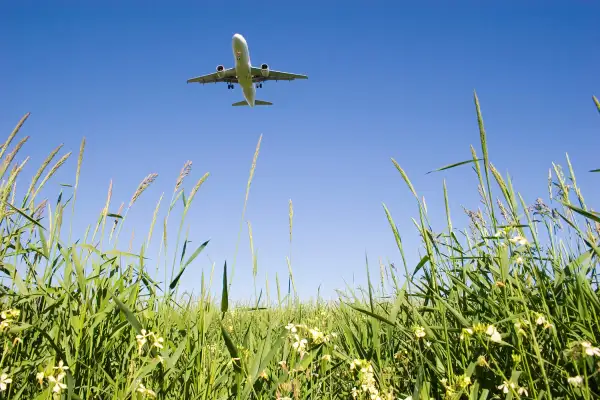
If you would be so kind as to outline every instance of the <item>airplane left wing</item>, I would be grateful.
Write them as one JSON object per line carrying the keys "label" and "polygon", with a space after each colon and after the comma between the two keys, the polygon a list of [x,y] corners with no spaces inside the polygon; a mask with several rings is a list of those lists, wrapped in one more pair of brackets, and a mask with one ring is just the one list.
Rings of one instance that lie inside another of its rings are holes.
{"label": "airplane left wing", "polygon": [[222,71],[196,77],[187,80],[187,83],[207,83],[228,82],[237,83],[236,71],[235,68],[231,68]]}
{"label": "airplane left wing", "polygon": [[263,69],[256,67],[252,67],[251,71],[252,77],[253,75],[254,80],[260,81],[277,80],[287,80],[289,81],[297,79],[308,79],[308,76],[304,75],[285,72],[273,70],[268,70],[268,76],[263,76]]}

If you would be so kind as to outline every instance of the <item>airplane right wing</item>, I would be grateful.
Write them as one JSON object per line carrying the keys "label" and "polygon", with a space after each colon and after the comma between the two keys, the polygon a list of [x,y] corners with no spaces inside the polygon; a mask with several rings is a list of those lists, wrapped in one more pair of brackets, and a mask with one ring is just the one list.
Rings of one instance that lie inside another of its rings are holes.
{"label": "airplane right wing", "polygon": [[235,68],[230,68],[222,71],[196,77],[187,80],[187,83],[203,83],[201,84],[209,83],[226,82],[237,83],[236,71]]}
{"label": "airplane right wing", "polygon": [[264,71],[258,67],[251,67],[251,73],[256,81],[282,80],[291,81],[297,79],[308,79],[308,75],[297,74],[274,70],[269,70],[268,77],[263,77],[262,72]]}

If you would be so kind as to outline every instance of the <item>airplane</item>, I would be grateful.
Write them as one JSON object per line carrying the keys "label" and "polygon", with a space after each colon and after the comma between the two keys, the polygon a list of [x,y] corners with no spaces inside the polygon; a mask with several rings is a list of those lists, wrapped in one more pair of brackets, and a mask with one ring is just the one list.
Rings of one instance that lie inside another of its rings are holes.
{"label": "airplane", "polygon": [[256,105],[274,105],[270,102],[256,99],[256,88],[262,88],[262,82],[273,80],[277,81],[282,80],[291,81],[297,79],[308,79],[308,76],[303,75],[271,70],[267,64],[261,64],[260,68],[252,66],[247,42],[241,34],[235,33],[232,39],[232,48],[235,60],[235,66],[227,69],[221,64],[216,67],[217,72],[188,79],[186,83],[210,83],[227,82],[229,89],[233,89],[236,82],[241,86],[243,94],[245,100],[231,104],[234,106],[248,106],[253,107]]}

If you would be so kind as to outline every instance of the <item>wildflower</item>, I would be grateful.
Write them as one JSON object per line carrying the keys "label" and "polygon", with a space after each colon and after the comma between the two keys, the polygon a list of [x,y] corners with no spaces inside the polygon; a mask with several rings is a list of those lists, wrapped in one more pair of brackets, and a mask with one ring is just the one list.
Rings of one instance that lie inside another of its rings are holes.
{"label": "wildflower", "polygon": [[513,244],[517,244],[525,246],[529,244],[529,243],[526,238],[519,235],[517,235],[510,239],[509,239]]}
{"label": "wildflower", "polygon": [[309,332],[311,334],[313,342],[314,342],[317,344],[322,342],[325,341],[325,337],[322,332],[321,332],[316,328],[312,328],[314,329],[310,329]]}
{"label": "wildflower", "polygon": [[38,372],[36,375],[36,379],[37,379],[41,387],[43,384],[43,380],[45,376],[44,372],[42,371],[43,372]]}
{"label": "wildflower", "polygon": [[48,379],[49,383],[53,384],[54,386],[52,390],[56,393],[60,393],[63,389],[67,388],[66,384],[63,383],[62,380],[64,378],[64,374],[60,373],[57,377],[52,376],[48,376]]}
{"label": "wildflower", "polygon": [[307,340],[305,339],[300,339],[300,338],[297,334],[293,336],[295,336],[296,342],[293,343],[293,348],[296,349],[301,356],[302,357],[306,351]]}
{"label": "wildflower", "polygon": [[418,338],[422,338],[426,336],[426,333],[424,328],[420,326],[414,328],[415,336]]}
{"label": "wildflower", "polygon": [[522,265],[523,263],[523,258],[520,256],[518,256],[515,261],[517,264]]}
{"label": "wildflower", "polygon": [[60,364],[56,367],[53,368],[56,369],[59,371],[59,376],[62,375],[64,376],[64,371],[69,369],[69,367],[65,365],[64,364],[62,360],[60,360],[59,363]]}
{"label": "wildflower", "polygon": [[156,393],[152,390],[147,388],[141,383],[139,383],[139,385],[136,391],[146,396],[152,397],[156,397]]}
{"label": "wildflower", "polygon": [[518,363],[521,361],[521,355],[514,353],[511,354],[511,355],[513,362]]}
{"label": "wildflower", "polygon": [[469,386],[472,382],[469,376],[464,375],[460,375],[462,376],[459,376],[458,385],[463,389]]}
{"label": "wildflower", "polygon": [[581,386],[581,385],[583,382],[583,377],[578,375],[579,376],[571,377],[567,377],[569,378],[567,380],[569,384],[574,386],[577,387]]}
{"label": "wildflower", "polygon": [[288,323],[285,328],[285,329],[290,331],[292,333],[296,333],[297,331],[297,329],[295,325],[291,323]]}
{"label": "wildflower", "polygon": [[552,327],[553,325],[547,320],[543,314],[539,314],[538,312],[536,322],[537,325],[543,325],[544,330],[545,329],[548,329]]}
{"label": "wildflower", "polygon": [[528,324],[526,320],[525,320],[521,322],[515,322],[514,325],[515,329],[517,329],[517,334],[521,336],[526,337],[527,335],[525,331],[522,327],[523,324],[527,325]]}
{"label": "wildflower", "polygon": [[141,353],[142,348],[147,341],[147,339],[146,338],[150,335],[148,335],[146,330],[142,328],[141,333],[141,334],[136,335],[136,339],[138,346],[138,351]]}
{"label": "wildflower", "polygon": [[502,390],[504,394],[505,393],[508,393],[510,389],[514,389],[516,386],[516,384],[512,382],[503,381],[505,382],[501,385],[497,386],[497,388]]}
{"label": "wildflower", "polygon": [[521,395],[528,396],[528,392],[526,388],[524,387],[519,387],[517,391],[518,394]]}
{"label": "wildflower", "polygon": [[496,287],[500,287],[502,288],[506,286],[504,282],[500,281],[496,281],[495,284]]}
{"label": "wildflower", "polygon": [[591,343],[587,341],[585,341],[581,342],[581,344],[584,349],[585,353],[589,356],[600,356],[600,349],[597,347],[592,347]]}
{"label": "wildflower", "polygon": [[[154,338],[153,346],[159,348],[163,349],[163,345],[164,339],[161,337],[157,337],[159,338],[154,337]],[[154,334],[152,335],[154,336]]]}
{"label": "wildflower", "polygon": [[15,318],[18,318],[20,314],[20,310],[16,309],[9,309],[0,313],[0,317],[4,320]]}
{"label": "wildflower", "polygon": [[469,337],[469,336],[473,335],[473,329],[469,328],[463,328],[460,336],[460,340],[464,340],[464,339]]}
{"label": "wildflower", "polygon": [[268,380],[268,375],[264,369],[262,372],[258,375],[262,378],[266,380]]}
{"label": "wildflower", "polygon": [[489,367],[489,365],[485,357],[486,356],[480,355],[477,360],[477,364],[482,367]]}
{"label": "wildflower", "polygon": [[497,329],[492,325],[489,325],[486,331],[486,334],[490,336],[490,340],[491,340],[498,343],[502,341],[501,335]]}
{"label": "wildflower", "polygon": [[0,391],[4,391],[7,389],[7,385],[11,383],[12,383],[12,379],[8,377],[9,376],[5,373],[4,373],[0,375]]}
{"label": "wildflower", "polygon": [[325,361],[330,362],[331,360],[331,355],[327,354],[326,354],[322,356],[322,360]]}

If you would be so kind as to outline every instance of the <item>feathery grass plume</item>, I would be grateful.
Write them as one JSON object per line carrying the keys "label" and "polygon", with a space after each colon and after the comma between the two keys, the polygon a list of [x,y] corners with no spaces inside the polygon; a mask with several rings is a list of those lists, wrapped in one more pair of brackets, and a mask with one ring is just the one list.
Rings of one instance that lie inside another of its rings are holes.
{"label": "feathery grass plume", "polygon": [[29,205],[28,207],[32,206],[34,201],[38,194],[48,181],[67,160],[71,154],[71,152],[64,155],[57,161],[44,178],[29,200]]}
{"label": "feathery grass plume", "polygon": [[234,254],[234,258],[231,270],[231,276],[229,285],[230,287],[233,280],[235,269],[239,244],[241,237],[242,228],[248,201],[250,189],[254,174],[262,140],[263,135],[261,134],[258,141],[253,158],[250,171],[249,178],[247,184],[244,203],[242,213],[238,235],[238,238],[236,244],[236,248]]}
{"label": "feathery grass plume", "polygon": [[111,178],[109,185],[109,188],[107,194],[107,198],[105,203],[105,207],[103,209],[101,220],[102,228],[100,242],[100,246],[102,249],[102,245],[105,235],[105,229],[107,217],[109,213],[110,201],[111,203],[112,197],[113,182]]}
{"label": "feathery grass plume", "polygon": [[185,177],[189,175],[191,171],[192,163],[190,160],[186,161],[183,167],[180,172],[179,176],[178,176],[174,190],[174,192],[177,192],[181,186]]}
{"label": "feathery grass plume", "polygon": [[597,108],[599,113],[600,113],[600,101],[595,97],[597,96],[592,96],[593,98],[593,100]]}
{"label": "feathery grass plume", "polygon": [[[86,141],[86,137],[83,137],[81,142],[80,147],[77,163],[75,178],[75,184],[73,190],[73,198],[71,210],[73,216],[75,212],[75,205],[77,197],[78,189],[83,158]],[[68,240],[70,243],[72,236],[72,225],[73,219],[71,219],[69,230],[69,235]]]}
{"label": "feathery grass plume", "polygon": [[158,173],[150,173],[141,181],[136,190],[132,196],[129,203],[124,215],[122,216],[121,221],[119,228],[115,237],[114,248],[116,249],[118,242],[118,238],[123,227],[125,222],[126,217],[130,209],[135,203],[139,198],[144,191],[155,181],[158,176]]}
{"label": "feathery grass plume", "polygon": [[24,123],[30,115],[28,111],[21,119],[17,124],[9,136],[0,149],[0,160],[3,157],[7,149],[12,141],[23,125]]}
{"label": "feathery grass plume", "polygon": [[34,188],[37,183],[43,172],[63,146],[63,144],[60,144],[48,155],[36,172],[31,182],[24,199],[23,206],[24,207],[29,197],[33,192]]}
{"label": "feathery grass plume", "polygon": [[12,151],[8,154],[7,155],[3,162],[1,167],[0,168],[0,179],[2,179],[3,178],[6,171],[16,156],[19,151],[25,143],[29,138],[29,136],[26,136],[20,140]]}
{"label": "feathery grass plume", "polygon": [[195,186],[192,189],[188,198],[186,202],[186,205],[184,209],[184,213],[187,213],[192,202],[196,194],[202,185],[210,175],[210,173],[206,172],[197,182]]}
{"label": "feathery grass plume", "polygon": [[[25,157],[27,158],[19,165],[15,164],[15,165],[9,176],[9,177],[2,194],[2,198],[1,202],[3,206],[3,212],[5,212],[5,209],[4,205],[8,202],[8,197],[13,189],[13,196],[16,185],[16,181],[17,177],[29,159],[29,157]],[[13,202],[11,200],[11,205]]]}
{"label": "feathery grass plume", "polygon": [[145,190],[154,182],[158,175],[157,173],[152,173],[148,175],[139,183],[138,187],[132,196],[128,206],[128,208],[132,207],[132,206],[138,199]]}

